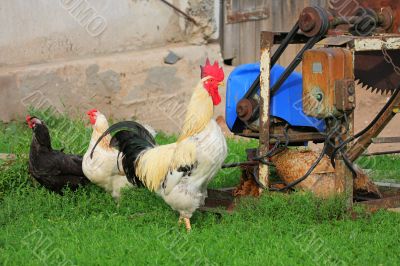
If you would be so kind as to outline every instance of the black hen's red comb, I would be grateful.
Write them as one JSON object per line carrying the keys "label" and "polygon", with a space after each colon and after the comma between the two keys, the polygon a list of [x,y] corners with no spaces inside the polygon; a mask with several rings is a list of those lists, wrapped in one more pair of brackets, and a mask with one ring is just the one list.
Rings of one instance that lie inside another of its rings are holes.
{"label": "black hen's red comb", "polygon": [[29,127],[30,128],[32,129],[36,124],[37,123],[41,123],[41,122],[37,117],[28,115],[26,117],[26,121]]}
{"label": "black hen's red comb", "polygon": [[224,80],[224,73],[222,67],[220,67],[217,61],[218,60],[215,60],[213,65],[211,65],[209,59],[207,58],[204,66],[200,66],[201,70],[201,78],[203,78],[209,76],[213,77],[216,81],[221,82]]}

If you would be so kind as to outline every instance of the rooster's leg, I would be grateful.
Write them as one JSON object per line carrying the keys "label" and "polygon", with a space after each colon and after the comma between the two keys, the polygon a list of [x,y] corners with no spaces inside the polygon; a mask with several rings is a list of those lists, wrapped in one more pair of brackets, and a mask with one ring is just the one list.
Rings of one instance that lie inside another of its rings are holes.
{"label": "rooster's leg", "polygon": [[183,218],[185,222],[186,230],[189,232],[191,230],[191,226],[190,219],[188,218]]}
{"label": "rooster's leg", "polygon": [[181,225],[184,218],[181,216],[180,216],[178,221],[178,225]]}

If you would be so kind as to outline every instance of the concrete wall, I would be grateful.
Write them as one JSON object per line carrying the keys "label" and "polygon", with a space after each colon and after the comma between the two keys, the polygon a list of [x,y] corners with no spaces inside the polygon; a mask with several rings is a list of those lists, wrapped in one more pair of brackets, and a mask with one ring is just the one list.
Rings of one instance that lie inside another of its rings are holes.
{"label": "concrete wall", "polygon": [[[57,114],[66,112],[73,116],[80,117],[87,121],[86,111],[96,107],[110,118],[125,119],[137,119],[153,126],[154,128],[168,132],[178,132],[182,124],[186,109],[186,105],[194,87],[200,79],[200,70],[199,65],[204,63],[206,57],[213,58],[219,58],[219,45],[205,45],[199,46],[189,45],[183,46],[179,45],[96,57],[92,58],[52,63],[10,68],[0,74],[0,86],[2,90],[0,100],[0,120],[7,121],[23,118],[29,108],[52,108]],[[173,65],[164,64],[163,59],[169,51],[173,51],[183,58]]]}
{"label": "concrete wall", "polygon": [[[254,0],[250,1],[246,0],[225,0],[232,3],[231,7],[233,11],[239,11],[243,12],[258,11],[265,9],[267,15],[266,19],[229,24],[225,22],[223,32],[223,38],[221,38],[222,54],[224,59],[231,59],[233,64],[236,65],[258,61],[260,57],[260,35],[261,31],[272,31],[279,32],[290,31],[297,21],[301,12],[305,7],[317,5],[324,8],[328,6],[328,0],[305,0],[301,1],[295,0]],[[287,50],[280,59],[279,63],[285,65],[289,64],[296,53],[301,49],[301,45],[290,45]],[[225,7],[224,12],[228,13]]]}
{"label": "concrete wall", "polygon": [[214,19],[214,1],[174,0],[168,0],[179,8],[193,15],[200,23],[202,27],[195,27],[170,7],[158,0],[51,0],[2,0],[0,6],[0,66],[18,65],[39,63],[59,59],[72,59],[140,49],[147,49],[181,41],[188,41],[201,42],[212,35],[215,37],[216,24],[211,23]]}
{"label": "concrete wall", "polygon": [[[217,21],[219,1],[203,0],[168,0],[173,4],[191,16],[198,22],[197,26],[189,22],[170,7],[158,0],[2,0],[0,6],[0,120],[5,122],[23,118],[29,107],[42,108],[50,107],[59,112],[65,112],[86,118],[84,114],[89,108],[97,108],[109,116],[120,119],[138,119],[164,131],[171,132],[178,131],[183,118],[186,104],[193,88],[200,78],[199,64],[203,64],[207,56],[214,60],[220,58],[219,45],[207,45],[207,40],[218,38]],[[174,65],[164,64],[164,58],[171,50],[183,58]]]}

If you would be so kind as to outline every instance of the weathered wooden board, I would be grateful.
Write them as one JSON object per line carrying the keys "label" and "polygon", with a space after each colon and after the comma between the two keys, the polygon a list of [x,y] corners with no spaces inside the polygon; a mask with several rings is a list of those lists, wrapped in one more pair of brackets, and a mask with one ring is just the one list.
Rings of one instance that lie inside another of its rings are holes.
{"label": "weathered wooden board", "polygon": [[[314,5],[326,7],[329,0],[307,0],[303,1],[293,0],[256,0],[252,1],[244,0],[224,0],[225,21],[223,29],[223,34],[221,46],[222,48],[222,54],[224,59],[232,59],[233,64],[235,65],[253,62],[260,60],[260,32],[265,30],[274,31],[289,31],[293,26],[297,20],[303,8]],[[252,12],[260,12],[260,10],[268,10],[266,18],[262,19],[249,19],[249,21],[242,21],[235,23],[227,23],[226,17],[227,9],[227,3],[229,9],[233,11],[240,11],[241,13]],[[289,63],[300,48],[300,45],[291,45],[283,55],[278,63],[284,65]]]}

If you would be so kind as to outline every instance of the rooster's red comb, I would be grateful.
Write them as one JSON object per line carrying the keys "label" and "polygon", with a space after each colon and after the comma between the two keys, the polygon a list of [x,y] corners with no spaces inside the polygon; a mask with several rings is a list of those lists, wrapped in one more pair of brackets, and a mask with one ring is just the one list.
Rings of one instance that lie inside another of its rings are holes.
{"label": "rooster's red comb", "polygon": [[97,112],[97,109],[92,109],[87,112],[88,115],[92,115],[93,113]]}
{"label": "rooster's red comb", "polygon": [[208,77],[206,76],[211,76],[216,80],[221,83],[224,79],[224,73],[222,67],[220,67],[217,61],[218,60],[215,60],[213,65],[211,65],[209,59],[207,58],[204,66],[200,66],[201,70],[201,78]]}

